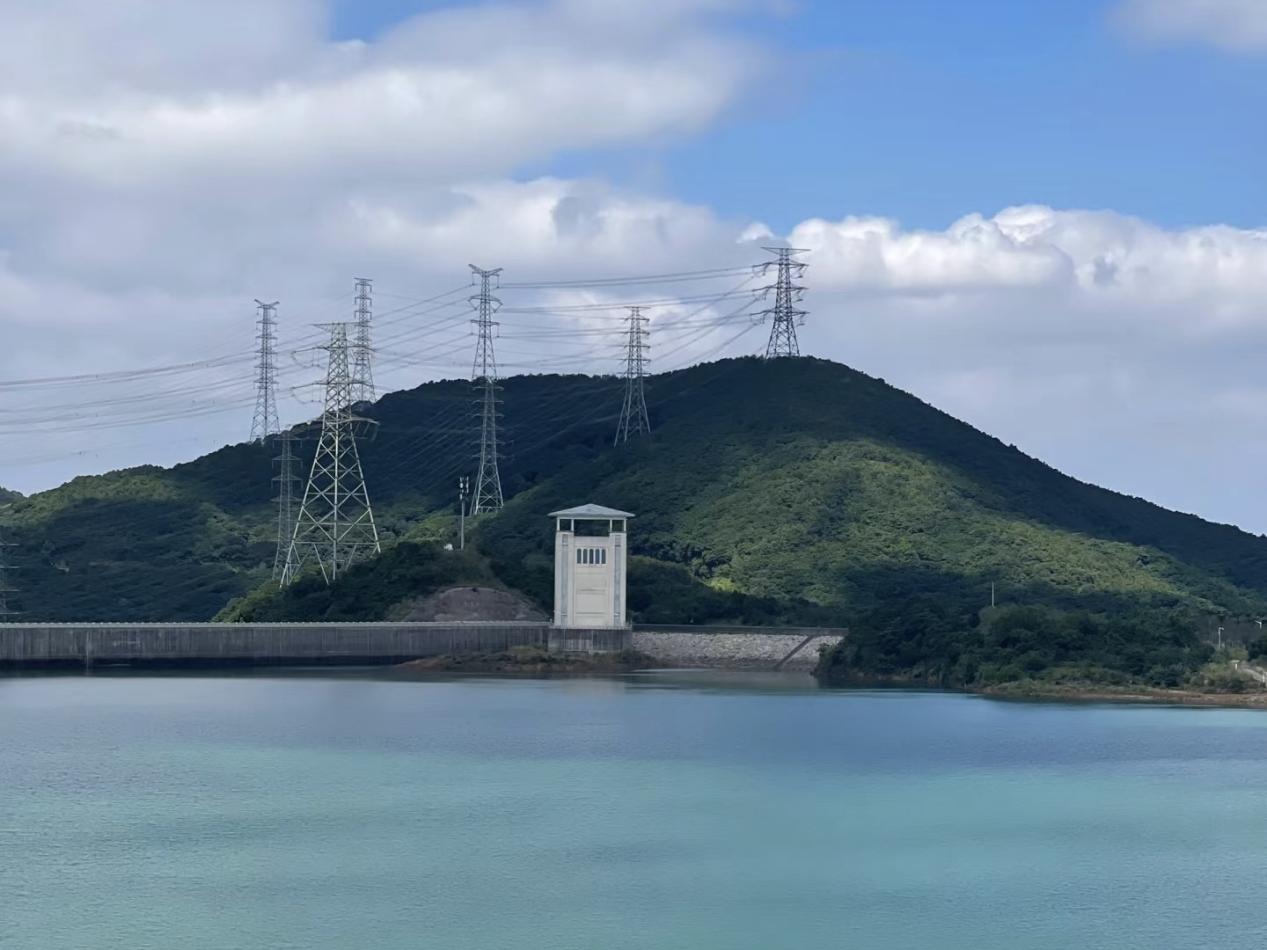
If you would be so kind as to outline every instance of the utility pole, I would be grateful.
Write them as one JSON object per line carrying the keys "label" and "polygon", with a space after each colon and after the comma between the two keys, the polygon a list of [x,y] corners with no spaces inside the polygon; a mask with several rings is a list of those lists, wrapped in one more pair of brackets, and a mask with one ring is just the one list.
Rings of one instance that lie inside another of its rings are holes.
{"label": "utility pole", "polygon": [[628,442],[630,437],[649,433],[651,428],[645,401],[644,382],[646,367],[650,361],[647,353],[649,349],[647,323],[641,307],[633,306],[627,319],[629,324],[628,342],[625,360],[625,395],[614,444]]}
{"label": "utility pole", "polygon": [[465,531],[466,501],[469,491],[469,480],[467,476],[461,476],[459,480],[459,495],[460,509],[459,532],[459,550],[464,550],[465,544]]}
{"label": "utility pole", "polygon": [[795,357],[800,355],[796,326],[802,324],[807,311],[798,309],[796,305],[803,297],[804,287],[794,283],[794,279],[802,277],[808,265],[794,259],[794,255],[807,252],[799,249],[767,247],[767,251],[776,255],[776,259],[757,266],[758,274],[766,274],[773,268],[778,269],[775,283],[762,288],[761,292],[768,298],[772,291],[775,299],[772,306],[758,313],[759,318],[770,318],[770,334],[764,358]]}
{"label": "utility pole", "polygon": [[479,279],[480,292],[469,299],[478,316],[472,322],[477,327],[477,342],[473,366],[472,379],[477,391],[477,404],[480,417],[480,433],[479,462],[471,511],[473,516],[486,512],[500,510],[504,503],[499,471],[497,373],[493,342],[496,323],[492,318],[501,306],[501,301],[492,294],[493,285],[499,280],[501,268],[486,270],[470,265],[474,277]]}
{"label": "utility pole", "polygon": [[9,599],[11,595],[19,592],[17,588],[12,587],[9,582],[9,576],[13,569],[8,557],[9,550],[17,546],[14,542],[6,542],[0,535],[0,623],[8,622],[20,612],[13,609]]}
{"label": "utility pole", "polygon": [[352,406],[358,381],[351,375],[347,323],[330,324],[331,341],[325,348],[329,355],[321,433],[281,579],[282,586],[293,582],[307,563],[315,560],[328,584],[333,582],[356,561],[382,552],[354,435],[356,426],[374,423],[354,416]]}
{"label": "utility pole", "polygon": [[259,310],[257,339],[258,351],[257,374],[257,402],[251,429],[251,441],[262,443],[280,430],[275,391],[276,369],[275,343],[276,313],[278,301],[268,303],[255,299]]}
{"label": "utility pole", "polygon": [[358,277],[355,282],[355,337],[352,376],[358,382],[354,400],[372,402],[376,399],[376,394],[372,371],[372,349],[371,334],[372,312],[372,280]]}
{"label": "utility pole", "polygon": [[274,580],[281,580],[284,573],[296,523],[294,507],[294,487],[296,480],[296,466],[299,460],[292,450],[292,431],[288,429],[281,433],[281,454],[274,460],[278,467],[279,474],[274,480],[278,485],[277,503],[278,507],[277,533],[273,576]]}

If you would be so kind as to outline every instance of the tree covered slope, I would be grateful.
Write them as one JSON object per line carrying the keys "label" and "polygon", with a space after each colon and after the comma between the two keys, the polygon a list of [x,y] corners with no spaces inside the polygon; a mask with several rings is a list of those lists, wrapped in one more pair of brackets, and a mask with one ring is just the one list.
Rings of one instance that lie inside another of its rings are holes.
{"label": "tree covered slope", "polygon": [[539,514],[560,505],[590,498],[636,512],[634,550],[679,565],[712,587],[768,597],[798,597],[836,610],[845,618],[910,596],[940,595],[988,603],[991,582],[1008,602],[1105,609],[1126,606],[1188,607],[1215,613],[1255,613],[1267,594],[1267,540],[1075,481],[881,382],[828,362],[804,359],[795,361],[736,361],[693,370],[671,385],[699,380],[699,391],[653,408],[656,432],[650,443],[563,462],[559,473],[511,501],[503,515],[485,528],[488,552],[505,571],[529,562],[515,553],[546,544]]}
{"label": "tree covered slope", "polygon": [[[499,579],[544,601],[550,596],[550,510],[589,500],[634,511],[630,602],[641,619],[833,622],[889,630],[898,616],[940,611],[946,625],[967,625],[988,602],[992,582],[1002,603],[1109,614],[1253,617],[1267,612],[1267,540],[1075,481],[892,387],[840,365],[808,358],[795,360],[730,359],[652,378],[647,382],[653,437],[617,448],[611,442],[620,405],[620,382],[610,378],[531,376],[504,381],[506,510],[475,525],[475,542]],[[266,581],[274,552],[270,448],[239,444],[170,470],[146,468],[75,480],[53,491],[14,501],[3,517],[9,535],[21,545],[22,609],[37,619],[206,619]],[[471,470],[471,386],[450,380],[387,396],[366,412],[380,422],[378,438],[362,446],[365,471],[386,544],[403,539],[434,546],[453,537],[456,479]],[[423,591],[394,589],[408,574],[395,565],[358,586],[358,609],[370,614]],[[302,614],[320,616],[323,602],[305,588]]]}

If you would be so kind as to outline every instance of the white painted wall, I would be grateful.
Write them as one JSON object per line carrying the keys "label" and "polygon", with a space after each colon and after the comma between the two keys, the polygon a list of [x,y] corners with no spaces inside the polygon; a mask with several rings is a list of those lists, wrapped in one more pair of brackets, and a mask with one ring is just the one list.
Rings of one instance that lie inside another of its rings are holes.
{"label": "white painted wall", "polygon": [[580,536],[571,531],[557,530],[556,534],[555,555],[555,596],[554,626],[566,628],[596,628],[623,627],[627,625],[626,586],[627,582],[627,549],[625,532],[613,532],[605,537]]}

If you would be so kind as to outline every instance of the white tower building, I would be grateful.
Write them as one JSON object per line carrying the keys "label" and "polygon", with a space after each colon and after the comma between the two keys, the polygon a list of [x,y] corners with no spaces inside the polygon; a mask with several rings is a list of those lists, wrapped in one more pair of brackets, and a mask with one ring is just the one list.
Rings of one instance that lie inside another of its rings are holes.
{"label": "white tower building", "polygon": [[556,522],[555,557],[554,626],[562,628],[622,628],[627,626],[626,590],[627,586],[627,524],[634,514],[593,504],[551,513]]}

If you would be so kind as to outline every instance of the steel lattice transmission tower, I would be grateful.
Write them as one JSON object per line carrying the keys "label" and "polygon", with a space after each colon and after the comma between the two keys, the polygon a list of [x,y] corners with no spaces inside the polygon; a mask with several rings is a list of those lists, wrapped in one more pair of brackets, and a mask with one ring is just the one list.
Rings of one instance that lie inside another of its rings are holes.
{"label": "steel lattice transmission tower", "polygon": [[320,436],[280,582],[288,585],[310,564],[315,561],[327,583],[333,582],[355,562],[381,551],[356,442],[356,426],[373,423],[355,416],[351,408],[359,381],[351,373],[347,324],[331,325],[331,340],[326,348],[329,356]]}
{"label": "steel lattice transmission tower", "polygon": [[10,549],[16,547],[16,543],[4,541],[0,535],[0,622],[4,622],[20,613],[13,609],[9,597],[19,591],[10,585],[9,576],[13,569],[9,561],[8,554]]}
{"label": "steel lattice transmission tower", "polygon": [[299,460],[293,451],[293,435],[291,429],[281,432],[281,453],[274,460],[280,473],[273,479],[278,485],[277,503],[278,507],[277,536],[273,576],[275,580],[280,580],[285,571],[291,543],[294,536],[296,523],[295,500],[296,467]]}
{"label": "steel lattice transmission tower", "polygon": [[627,319],[629,324],[628,342],[625,360],[625,392],[622,410],[614,444],[626,443],[630,437],[650,432],[650,424],[645,400],[644,381],[647,366],[650,361],[647,354],[649,350],[647,322],[641,307],[633,306]]}
{"label": "steel lattice transmission tower", "polygon": [[251,429],[251,441],[262,443],[280,431],[275,389],[276,375],[276,355],[275,351],[277,302],[265,303],[257,299],[259,314],[257,325],[258,360],[257,365],[257,401]]}
{"label": "steel lattice transmission tower", "polygon": [[807,264],[796,260],[793,255],[806,252],[800,249],[776,247],[766,247],[767,251],[776,255],[776,259],[756,266],[758,273],[765,274],[773,268],[777,269],[776,282],[761,289],[767,299],[772,291],[774,297],[773,306],[759,312],[758,317],[770,319],[770,334],[765,355],[766,359],[782,357],[795,357],[800,355],[796,329],[797,323],[802,323],[807,311],[797,308],[797,303],[802,299],[804,287],[793,282],[804,274]]}
{"label": "steel lattice transmission tower", "polygon": [[371,328],[372,318],[372,280],[358,277],[355,282],[355,332],[352,374],[357,383],[356,401],[373,401],[376,397],[375,385],[373,380]]}
{"label": "steel lattice transmission tower", "polygon": [[484,270],[470,265],[474,277],[479,279],[480,292],[469,299],[478,314],[472,322],[476,326],[477,342],[473,365],[472,378],[477,390],[477,409],[480,420],[479,464],[470,512],[474,516],[485,512],[501,510],[504,503],[499,470],[497,370],[493,344],[496,322],[492,318],[501,306],[501,301],[491,294],[494,285],[498,280],[502,269]]}

